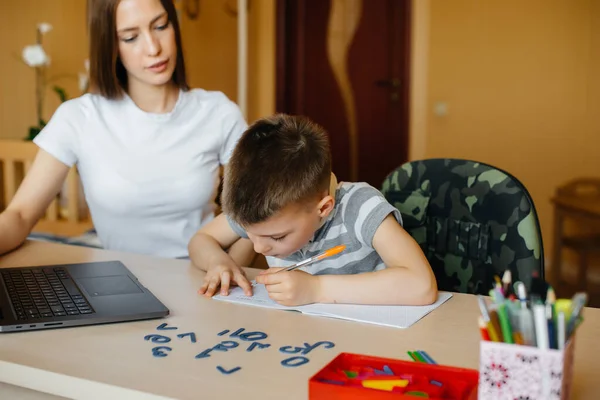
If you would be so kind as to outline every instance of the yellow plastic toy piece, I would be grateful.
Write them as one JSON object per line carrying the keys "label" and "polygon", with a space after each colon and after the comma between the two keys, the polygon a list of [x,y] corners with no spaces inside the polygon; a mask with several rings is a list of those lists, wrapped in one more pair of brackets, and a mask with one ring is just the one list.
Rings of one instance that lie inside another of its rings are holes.
{"label": "yellow plastic toy piece", "polygon": [[362,383],[363,387],[388,391],[392,391],[394,387],[406,387],[410,381],[407,380],[364,380]]}

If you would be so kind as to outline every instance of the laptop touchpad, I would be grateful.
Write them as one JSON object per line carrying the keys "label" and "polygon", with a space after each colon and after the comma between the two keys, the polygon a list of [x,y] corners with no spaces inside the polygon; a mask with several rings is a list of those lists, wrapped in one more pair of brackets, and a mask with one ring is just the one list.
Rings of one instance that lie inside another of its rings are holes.
{"label": "laptop touchpad", "polygon": [[120,295],[127,294],[144,293],[132,280],[128,275],[120,275],[118,276],[106,276],[102,277],[80,278],[77,279],[77,283],[79,284],[92,296]]}

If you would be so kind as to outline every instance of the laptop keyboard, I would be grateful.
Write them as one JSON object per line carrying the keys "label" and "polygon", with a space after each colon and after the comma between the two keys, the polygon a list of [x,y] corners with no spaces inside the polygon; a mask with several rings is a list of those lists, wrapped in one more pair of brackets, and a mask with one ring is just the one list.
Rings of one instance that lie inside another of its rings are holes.
{"label": "laptop keyboard", "polygon": [[53,268],[33,269],[21,268],[1,272],[2,278],[6,287],[16,315],[19,320],[23,320],[61,316],[87,314],[92,314],[94,311],[79,290],[64,268]]}

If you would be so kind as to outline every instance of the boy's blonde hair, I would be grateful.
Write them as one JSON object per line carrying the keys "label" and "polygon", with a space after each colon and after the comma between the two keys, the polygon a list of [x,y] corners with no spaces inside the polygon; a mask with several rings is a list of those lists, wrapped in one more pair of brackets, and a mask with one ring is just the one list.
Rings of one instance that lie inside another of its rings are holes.
{"label": "boy's blonde hair", "polygon": [[229,217],[242,226],[263,222],[288,205],[306,202],[328,191],[331,172],[331,160],[330,149],[326,131],[305,117],[282,114],[276,115],[258,120],[248,128],[241,137],[234,150],[225,172],[222,198],[223,210]]}

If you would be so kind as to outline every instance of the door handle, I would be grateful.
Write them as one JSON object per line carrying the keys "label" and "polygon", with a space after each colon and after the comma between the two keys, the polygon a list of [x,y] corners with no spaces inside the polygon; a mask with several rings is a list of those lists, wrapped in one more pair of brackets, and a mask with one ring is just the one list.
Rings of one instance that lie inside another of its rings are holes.
{"label": "door handle", "polygon": [[401,82],[400,81],[400,80],[396,78],[391,78],[393,79],[383,80],[379,80],[375,81],[376,86],[385,87],[396,88],[400,87]]}

